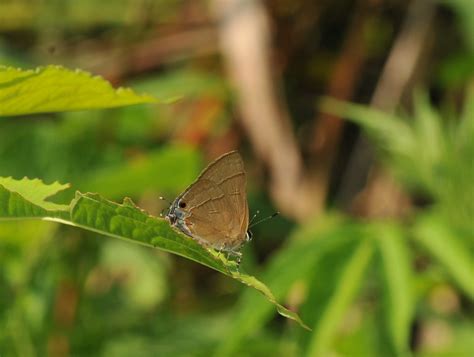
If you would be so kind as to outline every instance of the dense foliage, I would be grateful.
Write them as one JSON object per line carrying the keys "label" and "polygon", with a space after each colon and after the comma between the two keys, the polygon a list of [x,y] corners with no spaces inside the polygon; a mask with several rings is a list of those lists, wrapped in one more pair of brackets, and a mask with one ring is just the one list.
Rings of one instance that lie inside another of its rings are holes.
{"label": "dense foliage", "polygon": [[[285,147],[294,140],[308,169],[295,191],[294,207],[274,190],[275,165],[257,142],[272,141],[273,127],[259,132],[257,123],[241,119],[251,112],[235,76],[226,75],[221,56],[228,56],[215,38],[224,31],[214,19],[218,2],[176,1],[137,2],[125,0],[101,3],[89,0],[69,3],[9,0],[0,5],[0,70],[0,356],[129,355],[218,356],[469,356],[474,350],[473,300],[474,296],[474,81],[474,13],[471,1],[414,2],[288,1],[266,1],[265,13],[271,20],[273,75],[280,78],[288,104],[289,129],[275,118],[274,127],[286,127],[288,135],[276,144]],[[254,227],[254,240],[244,248],[241,267],[172,229],[159,213],[169,205],[158,197],[171,199],[192,182],[207,161],[230,149],[239,149],[246,163],[251,214],[260,209],[262,217],[280,209],[283,215]],[[407,67],[412,53],[420,53],[419,65],[393,76],[385,75],[396,57]],[[318,183],[313,196],[296,192],[308,182]],[[427,27],[434,38],[425,41],[417,34]],[[306,198],[310,201],[303,217],[298,204]],[[403,48],[404,33],[410,33],[410,51]],[[391,91],[401,83],[402,92]]]}

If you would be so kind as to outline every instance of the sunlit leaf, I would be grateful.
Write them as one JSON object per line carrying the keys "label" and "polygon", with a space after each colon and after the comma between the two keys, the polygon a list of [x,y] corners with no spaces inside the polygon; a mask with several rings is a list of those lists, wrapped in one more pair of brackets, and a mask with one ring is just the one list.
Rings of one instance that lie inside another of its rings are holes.
{"label": "sunlit leaf", "polygon": [[67,111],[115,107],[134,104],[156,102],[153,97],[146,95],[137,95],[131,89],[125,88],[114,89],[110,83],[99,77],[80,70],[71,70],[58,66],[41,67],[34,70],[23,70],[10,67],[0,66],[0,116],[8,116],[50,112]]}
{"label": "sunlit leaf", "polygon": [[71,224],[83,228],[95,231],[99,233],[149,246],[157,247],[195,261],[222,272],[226,272],[227,269],[223,262],[215,258],[210,252],[195,241],[173,230],[166,220],[153,217],[136,207],[130,199],[125,199],[122,205],[107,200],[96,194],[82,194],[78,192],[75,198],[71,204],[70,219]]}
{"label": "sunlit leaf", "polygon": [[298,316],[278,303],[270,290],[261,282],[254,277],[240,272],[236,269],[235,263],[228,261],[221,255],[216,259],[216,254],[203,247],[195,241],[171,228],[166,220],[149,216],[134,205],[132,201],[127,198],[122,206],[106,200],[96,194],[82,194],[78,193],[71,207],[71,220],[74,225],[118,238],[131,240],[138,243],[158,248],[190,259],[221,272],[259,291],[271,302],[276,306],[279,313],[298,322],[304,327],[303,323]]}
{"label": "sunlit leaf", "polygon": [[66,211],[70,208],[66,205],[57,204],[45,200],[70,186],[67,184],[61,184],[57,182],[48,185],[37,179],[32,179],[24,178],[21,180],[16,180],[9,177],[0,177],[0,219],[5,218],[17,218],[40,217],[48,215],[48,212],[59,211]]}
{"label": "sunlit leaf", "polygon": [[[97,194],[88,193],[84,194],[77,192],[75,198],[69,206],[59,205],[53,205],[43,200],[67,186],[56,184],[48,186],[33,180],[15,181],[11,179],[3,179],[15,192],[0,185],[0,219],[40,218],[74,226],[105,235],[160,249],[186,258],[207,266],[231,277],[255,289],[264,295],[269,301],[275,305],[280,314],[297,322],[303,327],[307,328],[298,315],[277,302],[273,294],[267,286],[254,277],[240,272],[235,262],[227,259],[221,254],[205,248],[196,241],[173,229],[166,220],[151,216],[136,206],[130,199],[126,198],[122,205],[107,200]],[[33,188],[36,192],[30,192]],[[49,210],[52,206],[55,210]]]}

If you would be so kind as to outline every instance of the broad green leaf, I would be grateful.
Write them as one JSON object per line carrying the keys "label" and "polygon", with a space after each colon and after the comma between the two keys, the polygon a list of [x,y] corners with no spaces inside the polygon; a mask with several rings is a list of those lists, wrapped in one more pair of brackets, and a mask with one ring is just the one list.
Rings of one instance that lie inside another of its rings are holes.
{"label": "broad green leaf", "polygon": [[[348,233],[346,227],[338,228],[341,220],[328,218],[320,220],[324,222],[331,222],[328,227],[321,227],[319,222],[305,226],[297,231],[291,236],[290,244],[279,252],[270,263],[263,277],[279,300],[284,299],[296,281],[304,280],[310,275],[317,261],[326,253],[331,250],[338,249],[343,243],[352,238]],[[256,332],[273,316],[273,312],[269,305],[257,294],[250,290],[245,290],[236,309],[230,332],[218,347],[215,356],[230,356],[236,354],[246,337]]]}
{"label": "broad green leaf", "polygon": [[472,230],[462,231],[457,231],[448,225],[443,221],[443,217],[435,214],[427,214],[419,217],[414,228],[414,237],[435,259],[439,261],[459,286],[471,299],[474,298],[474,281],[473,277],[474,269],[474,262],[473,237]]}
{"label": "broad green leaf", "polygon": [[37,179],[31,180],[27,178],[20,180],[15,180],[11,178],[6,178],[0,177],[0,220],[5,219],[38,218],[42,218],[48,216],[57,217],[65,213],[68,209],[68,205],[61,205],[46,201],[46,199],[54,195],[58,192],[68,187],[68,185],[62,185],[56,182],[50,185],[44,184],[41,180]]}
{"label": "broad green leaf", "polygon": [[71,70],[58,66],[40,67],[34,70],[23,70],[10,67],[0,66],[0,116],[9,116],[40,113],[117,107],[127,105],[155,102],[153,97],[146,95],[137,95],[131,89],[125,88],[114,89],[110,83],[99,77],[80,70]]}
{"label": "broad green leaf", "polygon": [[414,297],[413,292],[411,263],[409,250],[404,239],[404,234],[402,230],[394,224],[387,222],[383,222],[373,226],[373,233],[377,240],[378,249],[380,253],[382,268],[382,275],[384,279],[385,287],[384,292],[386,297],[384,306],[387,323],[388,331],[397,355],[400,356],[408,352],[409,348],[409,341],[410,329],[414,311]]}
{"label": "broad green leaf", "polygon": [[195,241],[175,231],[166,220],[150,216],[140,209],[129,199],[125,199],[122,205],[107,200],[96,194],[82,194],[78,192],[71,205],[70,218],[69,224],[117,238],[131,241],[148,246],[158,247],[162,249],[198,262],[226,274],[227,268],[221,260],[215,258],[210,252]]}
{"label": "broad green leaf", "polygon": [[340,322],[349,305],[355,297],[361,285],[362,279],[373,254],[374,248],[372,239],[367,238],[362,240],[344,267],[340,279],[332,282],[337,287],[330,299],[329,303],[325,307],[322,315],[314,327],[314,331],[307,351],[307,356],[325,356],[330,348],[330,344],[336,332]]}
{"label": "broad green leaf", "polygon": [[194,240],[172,229],[166,220],[151,217],[134,205],[130,199],[125,199],[122,206],[104,199],[96,194],[83,194],[77,193],[76,197],[71,206],[71,220],[73,225],[117,238],[131,240],[137,243],[155,247],[184,257],[193,260],[223,273],[257,290],[276,306],[279,314],[296,321],[302,326],[307,328],[297,315],[278,303],[269,288],[254,277],[239,272],[234,263],[215,253],[205,248]]}
{"label": "broad green leaf", "polygon": [[35,205],[40,206],[46,210],[53,211],[64,211],[69,209],[68,205],[63,205],[54,203],[47,201],[47,198],[53,196],[57,193],[66,189],[69,188],[69,184],[60,184],[58,181],[48,185],[37,179],[29,179],[25,177],[21,180],[16,180],[10,177],[5,178],[0,176],[0,185],[9,191],[18,193],[28,201]]}
{"label": "broad green leaf", "polygon": [[45,185],[38,180],[25,180],[17,181],[7,178],[0,181],[6,183],[12,190],[0,185],[0,219],[8,219],[35,218],[53,221],[74,226],[109,236],[156,248],[173,253],[207,266],[231,277],[257,290],[276,306],[277,310],[280,314],[297,322],[303,327],[307,328],[298,315],[279,304],[267,286],[252,276],[240,272],[235,262],[226,259],[223,255],[218,253],[211,249],[206,249],[196,241],[173,229],[166,220],[150,216],[134,204],[130,199],[126,198],[122,204],[118,204],[103,198],[99,195],[90,193],[84,194],[77,192],[75,198],[69,206],[52,204],[44,199],[68,186],[59,184]]}

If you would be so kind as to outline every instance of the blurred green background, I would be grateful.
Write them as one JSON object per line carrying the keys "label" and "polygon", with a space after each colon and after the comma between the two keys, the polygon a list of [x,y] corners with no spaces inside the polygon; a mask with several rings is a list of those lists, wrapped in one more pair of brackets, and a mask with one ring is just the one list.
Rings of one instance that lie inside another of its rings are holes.
{"label": "blurred green background", "polygon": [[[246,163],[250,211],[266,216],[279,209],[282,215],[253,228],[254,240],[244,248],[243,270],[262,278],[285,305],[298,312],[313,330],[309,332],[276,314],[273,306],[255,292],[218,273],[190,261],[152,249],[49,222],[0,222],[0,356],[392,356],[472,356],[474,352],[474,188],[474,3],[470,0],[344,0],[194,1],[154,0],[77,1],[1,0],[0,5],[0,64],[28,68],[52,63],[87,70],[114,83],[172,101],[155,105],[140,105],[116,109],[0,118],[0,176],[27,177],[71,183],[73,189],[63,195],[64,201],[76,191],[95,192],[117,202],[128,196],[154,216],[167,207],[158,196],[171,200],[193,181],[205,164],[225,152],[238,148]],[[362,104],[356,107],[320,98],[324,96]]]}

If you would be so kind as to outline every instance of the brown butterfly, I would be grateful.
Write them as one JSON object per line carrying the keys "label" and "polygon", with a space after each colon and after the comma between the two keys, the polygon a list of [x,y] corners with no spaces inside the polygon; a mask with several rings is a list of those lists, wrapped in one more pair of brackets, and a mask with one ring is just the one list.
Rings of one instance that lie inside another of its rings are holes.
{"label": "brown butterfly", "polygon": [[246,194],[246,176],[242,159],[236,150],[223,155],[207,166],[192,184],[173,201],[166,217],[171,224],[203,245],[236,256],[240,262],[241,254],[239,250],[242,245],[251,239],[252,235],[248,229],[249,223],[249,212]]}

